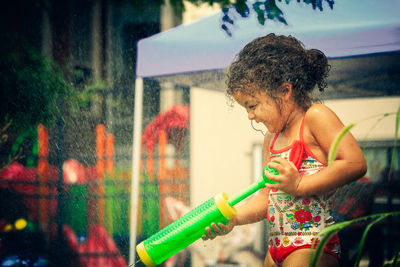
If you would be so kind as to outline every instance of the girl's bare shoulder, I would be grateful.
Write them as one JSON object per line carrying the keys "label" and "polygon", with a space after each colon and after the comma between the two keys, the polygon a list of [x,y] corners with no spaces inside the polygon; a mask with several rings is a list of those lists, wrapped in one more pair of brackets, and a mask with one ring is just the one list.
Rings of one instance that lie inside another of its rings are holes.
{"label": "girl's bare shoulder", "polygon": [[340,120],[333,110],[332,110],[327,106],[323,104],[314,104],[307,110],[306,114],[305,123],[312,128],[313,128],[314,125],[315,127],[322,126],[328,126],[330,125],[326,125],[330,123],[334,125],[342,125],[341,121]]}
{"label": "girl's bare shoulder", "polygon": [[326,153],[329,151],[330,146],[336,137],[338,133],[342,130],[344,126],[342,122],[335,113],[328,106],[321,104],[316,104],[311,107],[307,110],[305,119],[304,124],[304,130],[303,135],[305,140],[310,147],[316,150],[321,149]]}

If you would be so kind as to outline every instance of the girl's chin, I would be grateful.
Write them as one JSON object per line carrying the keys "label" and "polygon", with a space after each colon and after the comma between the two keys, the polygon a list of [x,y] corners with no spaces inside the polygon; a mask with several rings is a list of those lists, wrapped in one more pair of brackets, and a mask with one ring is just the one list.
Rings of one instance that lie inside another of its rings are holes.
{"label": "girl's chin", "polygon": [[269,133],[273,134],[280,133],[282,132],[282,128],[274,127],[270,125],[266,125],[264,124]]}
{"label": "girl's chin", "polygon": [[280,133],[281,131],[280,130],[267,127],[268,132],[272,134]]}

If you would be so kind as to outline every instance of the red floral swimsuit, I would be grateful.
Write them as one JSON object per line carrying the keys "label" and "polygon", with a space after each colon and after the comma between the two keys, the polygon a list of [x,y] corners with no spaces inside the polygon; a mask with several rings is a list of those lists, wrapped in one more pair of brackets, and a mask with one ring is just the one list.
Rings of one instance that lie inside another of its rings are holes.
{"label": "red floral swimsuit", "polygon": [[[280,190],[269,190],[268,216],[269,240],[269,251],[273,260],[276,264],[281,265],[286,257],[295,250],[302,248],[310,248],[315,236],[327,226],[334,223],[331,213],[332,200],[334,192],[328,194],[308,197],[294,197]],[[292,161],[298,169],[301,176],[305,176],[313,174],[326,167],[326,166],[316,159],[303,140],[303,129],[304,117],[300,129],[300,139],[293,142],[290,146],[278,150],[272,149],[279,134],[277,133],[270,147],[270,158],[279,157]],[[329,253],[337,258],[340,250],[339,240],[336,235],[330,240],[325,248],[325,252]]]}

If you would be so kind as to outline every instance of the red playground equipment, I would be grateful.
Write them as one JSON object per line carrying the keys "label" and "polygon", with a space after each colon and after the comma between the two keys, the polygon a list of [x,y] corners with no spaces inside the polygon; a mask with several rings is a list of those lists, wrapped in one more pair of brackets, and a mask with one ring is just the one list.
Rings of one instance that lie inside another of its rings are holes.
{"label": "red playground equipment", "polygon": [[[57,207],[59,203],[57,188],[57,167],[49,164],[48,160],[49,152],[49,139],[47,130],[41,123],[37,129],[37,139],[38,149],[37,154],[38,162],[37,167],[26,167],[17,162],[10,163],[7,167],[0,171],[0,188],[6,188],[14,191],[22,196],[28,212],[28,220],[37,224],[37,228],[44,232],[50,239],[55,238],[57,227],[61,227],[68,249],[73,257],[70,266],[124,267],[128,266],[112,237],[113,231],[113,224],[111,214],[113,210],[106,211],[115,204],[112,195],[106,197],[107,181],[114,179],[114,135],[106,133],[106,127],[101,124],[96,126],[96,166],[85,166],[76,160],[70,159],[63,163],[63,189],[66,200],[63,204],[63,218],[62,225],[56,225]],[[79,231],[79,236],[85,236],[84,242],[79,242],[75,231]]]}

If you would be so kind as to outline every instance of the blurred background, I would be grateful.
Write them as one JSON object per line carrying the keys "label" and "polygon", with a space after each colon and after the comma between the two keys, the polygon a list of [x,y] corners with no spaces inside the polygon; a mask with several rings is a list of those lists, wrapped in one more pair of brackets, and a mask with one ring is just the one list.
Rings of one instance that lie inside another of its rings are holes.
{"label": "blurred background", "polygon": [[[0,77],[1,93],[0,144],[0,266],[127,266],[136,262],[133,244],[140,242],[178,218],[193,207],[222,191],[232,196],[261,176],[263,134],[252,129],[245,113],[238,105],[229,106],[224,93],[226,65],[218,64],[219,57],[195,49],[203,42],[222,50],[239,49],[232,45],[212,44],[209,39],[214,30],[228,40],[239,39],[241,21],[250,20],[240,7],[245,1],[236,1],[235,9],[238,13],[227,13],[228,1],[156,1],[102,0],[29,1],[5,1],[1,8]],[[360,122],[352,131],[360,143],[368,163],[368,173],[359,181],[338,191],[335,209],[337,220],[341,221],[379,212],[400,211],[399,151],[394,148],[396,122],[394,114],[400,105],[399,21],[377,11],[373,21],[388,27],[392,39],[382,41],[394,46],[387,50],[329,57],[332,68],[327,90],[316,95],[338,114],[345,124]],[[163,266],[261,266],[265,255],[267,228],[265,221],[252,225],[239,227],[228,236],[207,242],[198,241],[165,262]],[[362,263],[366,266],[380,266],[400,251],[398,217],[391,217],[374,227],[367,241]],[[131,218],[132,192],[132,165],[136,80],[139,76],[142,82],[143,95],[140,138],[139,195],[135,218]],[[184,71],[174,71],[182,65],[178,58],[190,58],[190,54],[161,48],[186,43],[187,29],[197,37],[186,44],[202,57],[217,64],[209,69],[195,69],[194,59]],[[288,5],[279,1],[272,9],[281,8],[289,24],[297,24],[288,7],[321,14],[332,12],[328,5],[332,1],[293,1]],[[343,266],[353,263],[364,223],[342,231],[343,249]],[[268,23],[285,26],[278,14],[262,28],[258,19],[251,28],[262,33],[268,31]],[[381,38],[380,34],[359,38],[374,39]],[[398,7],[398,0],[386,5]],[[216,28],[207,27],[208,18]],[[130,229],[133,219],[137,229]],[[195,26],[206,30],[195,32]],[[137,42],[143,39],[141,51]],[[164,56],[173,55],[172,61]],[[259,124],[255,127],[265,132]],[[156,67],[164,66],[160,72]]]}

